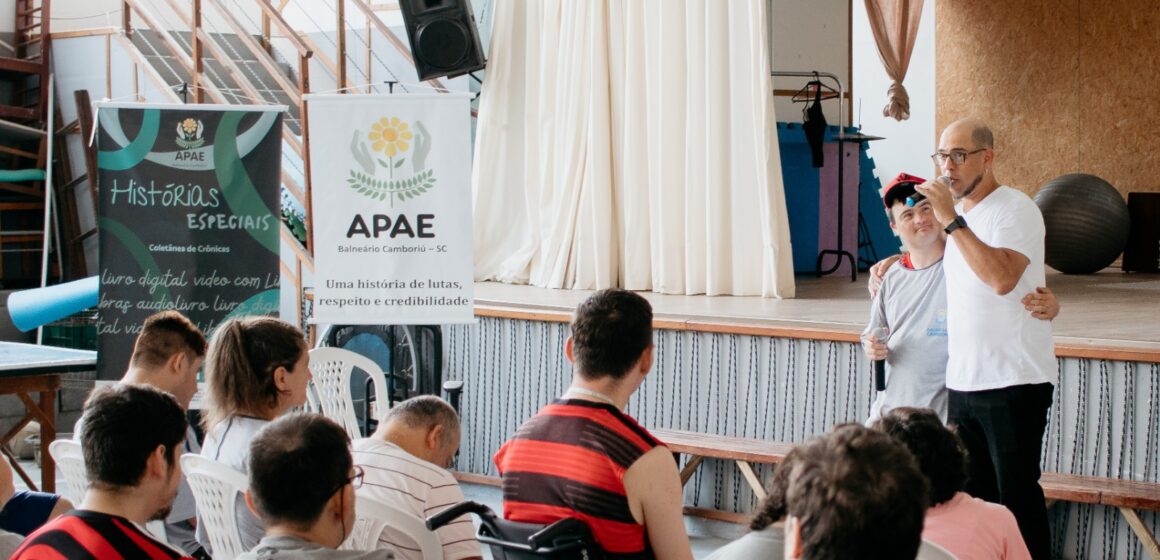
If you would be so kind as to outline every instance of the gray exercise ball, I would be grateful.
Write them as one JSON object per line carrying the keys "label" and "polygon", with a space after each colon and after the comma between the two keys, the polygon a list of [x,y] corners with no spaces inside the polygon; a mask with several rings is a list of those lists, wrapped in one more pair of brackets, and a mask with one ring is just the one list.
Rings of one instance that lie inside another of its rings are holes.
{"label": "gray exercise ball", "polygon": [[1075,173],[1061,176],[1043,185],[1034,198],[1043,215],[1046,229],[1045,248],[1045,263],[1060,272],[1070,274],[1090,274],[1106,268],[1122,253],[1129,236],[1130,219],[1127,206],[1121,194],[1107,181],[1090,174]]}

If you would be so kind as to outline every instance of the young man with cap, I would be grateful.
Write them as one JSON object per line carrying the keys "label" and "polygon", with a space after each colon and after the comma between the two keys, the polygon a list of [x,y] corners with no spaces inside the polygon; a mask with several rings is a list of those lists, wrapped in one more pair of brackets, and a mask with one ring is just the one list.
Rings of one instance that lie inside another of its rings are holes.
{"label": "young man with cap", "polygon": [[[948,347],[946,316],[947,296],[942,264],[946,243],[946,235],[936,219],[930,201],[913,199],[917,186],[926,182],[921,178],[901,172],[884,190],[883,199],[892,229],[897,233],[909,252],[898,260],[899,266],[888,266],[872,301],[870,320],[863,334],[863,346],[868,359],[886,361],[886,388],[879,392],[871,407],[869,422],[873,421],[894,407],[904,406],[934,409],[946,422],[948,409],[946,374]],[[1049,290],[1043,287],[1035,299],[1025,298],[1024,305],[1037,318],[1050,320],[1058,314],[1058,304]],[[889,329],[889,334],[881,341],[873,332],[882,327]]]}

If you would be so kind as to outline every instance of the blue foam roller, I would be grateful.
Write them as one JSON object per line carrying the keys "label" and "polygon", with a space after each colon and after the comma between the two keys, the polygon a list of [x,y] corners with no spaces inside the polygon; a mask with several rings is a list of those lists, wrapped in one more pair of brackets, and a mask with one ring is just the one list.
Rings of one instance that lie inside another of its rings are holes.
{"label": "blue foam roller", "polygon": [[10,294],[7,305],[13,324],[24,333],[98,304],[99,276],[93,276],[84,279],[42,288],[29,289]]}

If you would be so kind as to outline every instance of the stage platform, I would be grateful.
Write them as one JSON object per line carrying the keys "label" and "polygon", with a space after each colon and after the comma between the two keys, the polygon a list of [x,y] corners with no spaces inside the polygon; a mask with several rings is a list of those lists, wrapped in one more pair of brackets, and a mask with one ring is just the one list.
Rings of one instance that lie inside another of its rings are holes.
{"label": "stage platform", "polygon": [[[856,282],[850,282],[848,276],[797,276],[797,298],[780,300],[772,298],[721,296],[688,296],[642,293],[652,304],[658,324],[666,328],[855,342],[869,315],[869,298],[863,273]],[[1062,357],[1096,358],[1160,363],[1160,274],[1125,273],[1110,268],[1094,275],[1066,275],[1049,270],[1047,283],[1060,301],[1061,311],[1053,323],[1057,354]],[[476,312],[479,316],[563,321],[591,291],[550,289],[486,282],[475,283]]]}

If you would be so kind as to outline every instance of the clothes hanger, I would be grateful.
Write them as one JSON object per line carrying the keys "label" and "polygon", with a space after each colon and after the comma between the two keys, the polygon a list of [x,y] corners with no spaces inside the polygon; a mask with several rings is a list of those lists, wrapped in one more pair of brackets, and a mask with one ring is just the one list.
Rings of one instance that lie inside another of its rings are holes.
{"label": "clothes hanger", "polygon": [[812,102],[816,99],[821,100],[829,99],[838,97],[838,92],[831,87],[822,82],[817,71],[814,71],[814,79],[808,82],[805,86],[792,96],[792,101],[796,103],[808,103]]}

